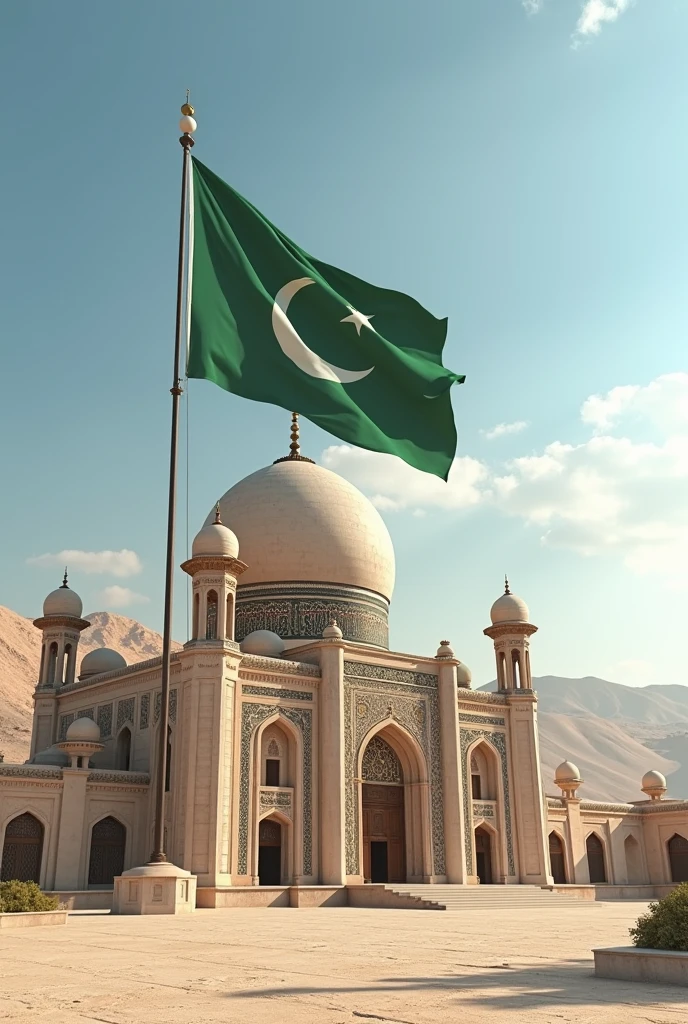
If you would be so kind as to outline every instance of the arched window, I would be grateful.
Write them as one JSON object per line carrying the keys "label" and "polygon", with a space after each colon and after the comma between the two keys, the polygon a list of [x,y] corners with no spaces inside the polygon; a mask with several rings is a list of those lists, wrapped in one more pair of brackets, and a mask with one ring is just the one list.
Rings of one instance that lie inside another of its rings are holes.
{"label": "arched window", "polygon": [[564,847],[561,839],[557,833],[553,831],[549,835],[549,851],[551,872],[555,884],[566,884],[566,877]]}
{"label": "arched window", "polygon": [[14,818],[8,823],[5,833],[0,871],[0,881],[16,880],[40,882],[40,873],[44,831],[42,823],[33,815],[27,812]]}
{"label": "arched window", "polygon": [[172,754],[172,730],[168,725],[167,736],[166,767],[165,774],[165,792],[170,792],[171,776]]}
{"label": "arched window", "polygon": [[225,630],[226,638],[232,640],[234,639],[234,601],[233,596],[230,592],[227,597],[226,604],[226,628]]}
{"label": "arched window", "polygon": [[507,666],[505,652],[499,652],[498,665],[498,685],[500,689],[505,689],[508,687]]}
{"label": "arched window", "polygon": [[193,628],[192,633],[193,639],[199,639],[199,621],[200,595],[196,593],[193,600]]}
{"label": "arched window", "polygon": [[586,849],[590,881],[591,884],[607,883],[607,879],[603,844],[599,837],[593,832],[586,840]]}
{"label": "arched window", "polygon": [[44,683],[44,672],[46,656],[46,648],[44,643],[41,650],[41,657],[39,675],[39,680]]}
{"label": "arched window", "polygon": [[520,657],[518,650],[515,649],[511,651],[513,683],[514,688],[521,688]]}
{"label": "arched window", "polygon": [[115,876],[121,875],[124,867],[124,858],[126,838],[126,830],[124,825],[112,816],[108,816],[95,824],[92,829],[90,851],[88,885],[107,886],[113,885]]}
{"label": "arched window", "polygon": [[50,645],[49,654],[47,683],[54,684],[55,680],[57,663],[58,646],[56,642],[52,642]]}
{"label": "arched window", "polygon": [[488,800],[492,801],[497,799],[497,783],[496,774],[497,770],[496,759],[493,750],[484,743],[480,743],[473,749],[470,759],[471,797],[475,800]]}
{"label": "arched window", "polygon": [[117,738],[116,751],[116,769],[124,771],[129,771],[130,767],[131,747],[131,733],[128,727],[124,727]]}
{"label": "arched window", "polygon": [[65,644],[62,679],[66,684],[74,681],[71,672],[72,665],[73,649],[71,644]]}
{"label": "arched window", "polygon": [[210,590],[207,595],[206,628],[206,634],[205,638],[208,640],[217,639],[218,600],[218,596],[216,590]]}
{"label": "arched window", "polygon": [[668,848],[671,871],[672,882],[684,882],[688,881],[688,839],[678,834],[674,834],[668,843]]}

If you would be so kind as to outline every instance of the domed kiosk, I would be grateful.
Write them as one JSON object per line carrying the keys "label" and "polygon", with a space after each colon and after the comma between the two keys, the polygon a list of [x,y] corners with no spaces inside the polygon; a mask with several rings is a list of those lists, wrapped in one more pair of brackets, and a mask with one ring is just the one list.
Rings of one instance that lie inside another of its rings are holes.
{"label": "domed kiosk", "polygon": [[[238,536],[242,559],[248,566],[237,588],[236,639],[240,641],[257,630],[269,630],[283,639],[287,648],[319,638],[333,617],[337,621],[345,639],[382,648],[388,648],[388,612],[394,584],[395,562],[391,539],[382,518],[368,499],[349,482],[298,454],[298,445],[292,454],[246,477],[225,493],[218,503],[222,518]],[[206,527],[213,522],[214,511],[206,519]]]}

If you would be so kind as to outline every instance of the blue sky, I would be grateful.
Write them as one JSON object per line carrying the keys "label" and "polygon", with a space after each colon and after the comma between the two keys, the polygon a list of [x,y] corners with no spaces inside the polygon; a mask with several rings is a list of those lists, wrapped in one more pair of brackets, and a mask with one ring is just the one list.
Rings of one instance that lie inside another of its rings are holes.
{"label": "blue sky", "polygon": [[[382,509],[397,550],[398,581],[392,616],[394,646],[422,654],[447,637],[481,683],[493,677],[491,643],[481,635],[506,570],[540,630],[533,640],[534,674],[601,675],[624,683],[688,683],[682,647],[688,578],[687,140],[688,78],[685,63],[688,6],[678,0],[431,0],[254,2],[51,3],[14,0],[4,6],[1,45],[5,117],[0,285],[5,376],[0,422],[4,444],[0,602],[33,616],[61,573],[46,555],[129,551],[124,556],[74,557],[70,576],[88,611],[106,607],[160,628],[180,157],[176,124],[187,85],[200,122],[195,152],[307,250],[372,282],[408,291],[450,324],[445,363],[469,378],[454,395],[460,459],[447,489],[356,451],[304,423],[305,450],[362,486]],[[188,398],[189,531],[192,537],[216,497],[241,477],[287,452],[288,414],[228,396],[207,382],[192,382]],[[186,451],[181,462],[179,562],[186,549]],[[175,633],[184,640],[186,604],[180,572]]]}

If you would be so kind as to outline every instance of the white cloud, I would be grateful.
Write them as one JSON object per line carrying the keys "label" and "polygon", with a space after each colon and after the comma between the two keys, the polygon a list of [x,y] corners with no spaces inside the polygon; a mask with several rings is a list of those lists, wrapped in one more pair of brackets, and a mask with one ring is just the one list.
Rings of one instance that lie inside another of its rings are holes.
{"label": "white cloud", "polygon": [[39,566],[68,566],[70,570],[76,569],[88,574],[109,574],[121,578],[132,576],[141,572],[142,566],[139,558],[136,552],[126,549],[118,551],[105,550],[96,552],[72,549],[68,549],[55,553],[47,553],[26,559],[28,564]]}
{"label": "white cloud", "polygon": [[418,511],[429,508],[446,509],[458,509],[473,506],[481,502],[485,496],[483,486],[489,475],[487,467],[476,459],[466,456],[454,460],[447,484],[437,477],[416,470],[394,456],[377,453],[344,445],[327,447],[322,456],[322,464],[347,478],[371,496],[372,502],[381,510],[411,509]]}
{"label": "white cloud", "polygon": [[678,372],[660,376],[646,386],[626,385],[613,388],[605,394],[591,396],[582,404],[581,415],[583,422],[593,427],[599,432],[613,427],[620,422],[633,420],[646,421],[658,427],[666,433],[688,429],[688,373]]}
{"label": "white cloud", "polygon": [[496,439],[506,435],[510,435],[522,432],[528,427],[528,422],[520,420],[510,423],[500,423],[487,430],[481,430],[480,433],[488,440]]}
{"label": "white cloud", "polygon": [[[543,544],[572,550],[585,557],[610,556],[621,560],[634,574],[662,576],[670,586],[684,587],[688,579],[688,373],[663,374],[647,385],[625,385],[588,398],[581,407],[581,420],[596,432],[577,445],[554,440],[537,454],[520,457],[494,468],[467,455],[455,460],[448,483],[413,469],[398,459],[342,445],[329,448],[323,453],[323,463],[353,481],[383,510],[407,509],[417,516],[426,510],[468,509],[487,504],[539,531]],[[624,436],[630,423],[639,437]]]}
{"label": "white cloud", "polygon": [[630,0],[585,0],[575,31],[575,38],[588,37],[598,35],[604,24],[615,21],[630,5]]}
{"label": "white cloud", "polygon": [[544,0],[522,0],[522,6],[529,15],[537,14],[542,8]]}
{"label": "white cloud", "polygon": [[117,585],[113,585],[105,588],[99,593],[98,598],[108,606],[114,608],[123,608],[132,605],[149,603],[150,599],[146,596],[136,592],[128,588]]}

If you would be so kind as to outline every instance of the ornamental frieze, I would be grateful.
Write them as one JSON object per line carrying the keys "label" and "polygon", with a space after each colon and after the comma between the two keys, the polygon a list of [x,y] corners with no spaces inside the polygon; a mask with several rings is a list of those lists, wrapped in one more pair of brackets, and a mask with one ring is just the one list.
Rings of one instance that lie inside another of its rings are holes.
{"label": "ornamental frieze", "polygon": [[[506,742],[506,733],[481,730],[460,729],[462,764],[467,768],[466,758],[468,749],[476,740],[483,739],[492,745],[499,759],[502,782],[508,868],[508,875],[515,876],[515,862],[513,844],[510,792]],[[466,870],[468,875],[474,875],[473,852],[473,836],[472,801],[469,797],[469,787],[465,784],[470,772],[465,770],[463,790],[464,834],[466,861]]]}

